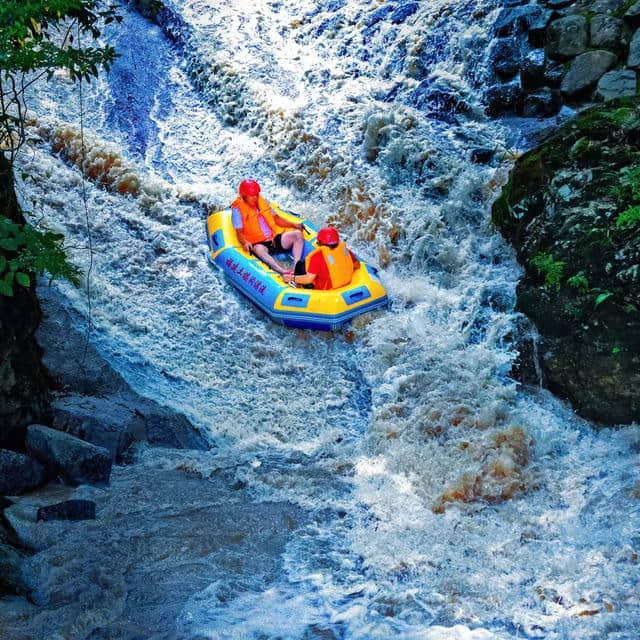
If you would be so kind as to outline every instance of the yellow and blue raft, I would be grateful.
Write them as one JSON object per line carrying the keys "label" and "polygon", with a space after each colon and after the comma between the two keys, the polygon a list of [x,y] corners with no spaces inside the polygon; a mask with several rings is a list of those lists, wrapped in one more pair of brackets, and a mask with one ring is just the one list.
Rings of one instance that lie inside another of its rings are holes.
{"label": "yellow and blue raft", "polygon": [[[388,305],[387,295],[374,267],[360,260],[360,268],[355,271],[351,282],[346,286],[329,291],[298,288],[284,282],[281,276],[259,259],[249,254],[239,245],[236,232],[231,222],[231,210],[224,210],[209,215],[206,222],[209,251],[208,256],[210,263],[220,268],[229,282],[273,320],[290,327],[329,330],[337,329],[360,314]],[[306,228],[304,232],[305,245],[303,259],[317,247],[316,237],[317,231],[311,223],[303,221]],[[295,223],[302,221],[296,214],[284,212],[271,202],[272,209],[281,217]],[[288,253],[273,256],[281,260],[289,258]]]}

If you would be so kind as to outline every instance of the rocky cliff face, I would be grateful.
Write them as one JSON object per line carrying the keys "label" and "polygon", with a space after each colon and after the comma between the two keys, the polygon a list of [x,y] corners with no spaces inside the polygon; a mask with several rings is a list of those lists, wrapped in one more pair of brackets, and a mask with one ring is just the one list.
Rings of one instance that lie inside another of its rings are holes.
{"label": "rocky cliff face", "polygon": [[541,335],[540,351],[546,383],[551,390],[570,400],[581,415],[606,424],[640,422],[640,98],[623,99],[584,112],[539,146],[518,159],[502,194],[493,207],[493,220],[504,236],[512,242],[526,273],[518,288],[518,308],[534,321]]}
{"label": "rocky cliff face", "polygon": [[488,115],[495,116],[505,113],[542,117],[555,115],[564,103],[575,105],[637,95],[637,71],[640,67],[640,0],[544,0],[533,2],[514,0],[500,12],[494,26],[494,40],[488,50],[488,66],[492,75],[485,97]]}
{"label": "rocky cliff face", "polygon": [[[23,445],[25,425],[42,420],[48,409],[48,388],[46,374],[40,360],[40,350],[33,336],[40,321],[41,313],[33,284],[29,289],[19,286],[14,287],[14,296],[10,298],[0,295],[0,448],[20,449]],[[14,193],[12,169],[0,153],[0,214],[20,223],[24,222]]]}

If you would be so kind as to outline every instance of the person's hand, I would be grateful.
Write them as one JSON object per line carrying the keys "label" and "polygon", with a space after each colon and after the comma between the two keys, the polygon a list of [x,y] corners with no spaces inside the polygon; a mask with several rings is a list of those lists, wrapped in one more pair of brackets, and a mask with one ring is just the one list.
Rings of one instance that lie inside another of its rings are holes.
{"label": "person's hand", "polygon": [[282,275],[281,273],[283,281],[287,283],[293,282],[294,278],[294,274],[290,272],[284,272]]}
{"label": "person's hand", "polygon": [[248,243],[250,242],[245,242],[243,245],[244,250],[248,253],[251,254],[252,250],[252,244]]}

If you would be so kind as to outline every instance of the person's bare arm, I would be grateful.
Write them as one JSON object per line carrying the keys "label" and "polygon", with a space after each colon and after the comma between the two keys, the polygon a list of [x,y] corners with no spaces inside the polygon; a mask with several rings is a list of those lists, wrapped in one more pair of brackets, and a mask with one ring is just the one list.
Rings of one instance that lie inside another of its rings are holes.
{"label": "person's bare arm", "polygon": [[301,230],[303,229],[303,223],[293,223],[281,217],[277,214],[275,214],[274,218],[279,227],[290,228]]}
{"label": "person's bare arm", "polygon": [[242,232],[242,229],[236,229],[236,233],[238,238],[239,243],[244,249],[246,252],[251,253],[252,248],[252,244],[247,241]]}
{"label": "person's bare arm", "polygon": [[307,273],[303,275],[297,275],[293,276],[292,281],[296,284],[300,284],[304,285],[311,284],[316,280],[317,275],[312,273]]}

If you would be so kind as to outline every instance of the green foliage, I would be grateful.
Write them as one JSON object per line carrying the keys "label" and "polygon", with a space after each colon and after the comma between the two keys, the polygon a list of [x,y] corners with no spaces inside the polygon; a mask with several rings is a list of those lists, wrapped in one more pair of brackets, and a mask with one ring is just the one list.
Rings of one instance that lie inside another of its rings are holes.
{"label": "green foliage", "polygon": [[560,289],[561,283],[563,276],[565,263],[562,261],[556,261],[549,252],[541,252],[532,258],[531,263],[541,276],[544,276],[545,280],[544,287],[549,290],[553,289],[557,291]]}
{"label": "green foliage", "polygon": [[0,148],[10,155],[11,163],[25,138],[24,128],[27,109],[24,90],[45,75],[50,79],[57,68],[68,72],[72,80],[83,79],[89,80],[97,75],[100,67],[108,69],[116,56],[115,50],[109,45],[99,47],[85,46],[79,41],[84,34],[92,40],[101,36],[99,26],[123,19],[116,14],[114,6],[104,5],[96,0],[0,0],[0,93],[2,97],[0,104]]}
{"label": "green foliage", "polygon": [[628,11],[630,7],[634,5],[637,0],[625,0],[624,4],[616,10],[613,13],[614,16],[622,18],[627,11]]}
{"label": "green foliage", "polygon": [[599,293],[595,300],[594,307],[597,307],[604,302],[613,295],[613,292],[608,291],[604,291],[604,292]]}
{"label": "green foliage", "polygon": [[612,189],[612,195],[613,195],[623,200],[635,202],[640,202],[640,165],[634,165],[636,166],[626,167],[620,172],[619,184]]}
{"label": "green foliage", "polygon": [[99,48],[82,48],[78,42],[74,44],[72,31],[74,26],[82,33],[89,33],[94,39],[101,36],[97,24],[121,20],[115,13],[114,6],[97,10],[98,0],[3,0],[0,4],[0,68],[6,72],[15,71],[27,72],[46,68],[51,74],[54,69],[67,69],[72,78],[97,76],[99,66],[103,65],[108,68],[115,56],[114,48],[108,46]]}
{"label": "green foliage", "polygon": [[632,121],[634,117],[634,113],[632,109],[628,107],[621,107],[611,112],[605,112],[603,115],[605,119],[609,121],[616,126],[621,127],[628,123]]}
{"label": "green foliage", "polygon": [[630,228],[636,226],[640,221],[640,206],[634,206],[627,208],[624,212],[620,213],[616,220],[616,227],[621,228]]}
{"label": "green foliage", "polygon": [[12,297],[14,293],[14,283],[24,287],[29,287],[31,283],[30,273],[48,273],[51,280],[58,278],[64,278],[78,286],[80,273],[76,267],[68,262],[63,244],[64,240],[63,235],[47,231],[40,231],[27,224],[21,225],[13,222],[9,219],[2,217],[0,221],[0,295]]}
{"label": "green foliage", "polygon": [[589,290],[589,283],[584,271],[581,271],[569,278],[568,278],[567,282],[570,286],[583,293],[587,293]]}

